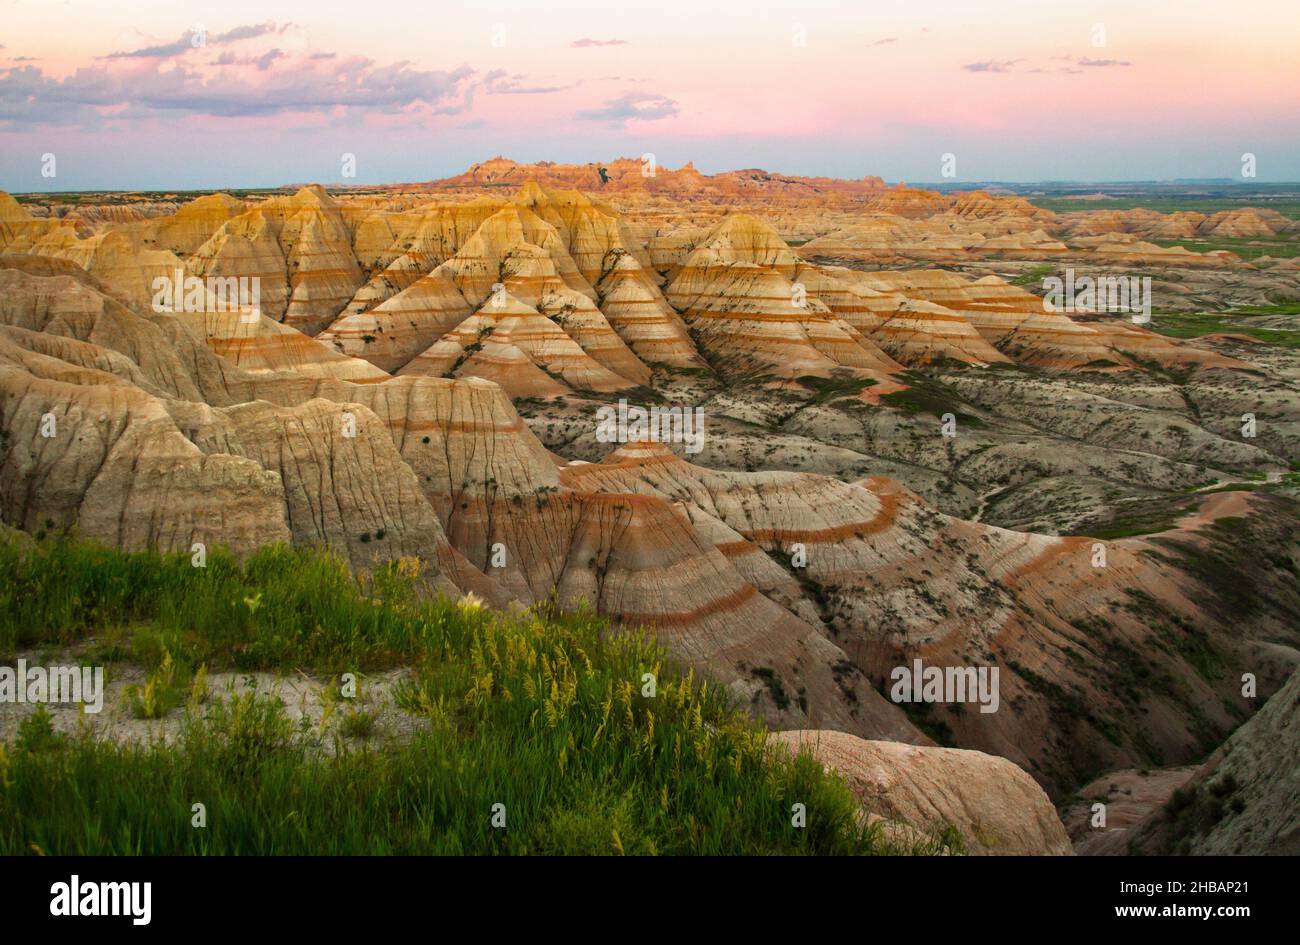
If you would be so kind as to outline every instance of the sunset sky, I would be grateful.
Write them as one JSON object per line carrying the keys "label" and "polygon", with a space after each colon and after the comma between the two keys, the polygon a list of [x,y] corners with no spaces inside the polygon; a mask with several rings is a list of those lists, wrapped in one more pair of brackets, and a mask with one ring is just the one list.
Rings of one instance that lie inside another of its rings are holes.
{"label": "sunset sky", "polygon": [[[894,2],[654,0],[650,2],[376,2],[225,0],[221,3],[0,0],[0,190],[193,188],[408,181],[447,176],[489,156],[582,162],[653,153],[662,167],[692,161],[704,172],[750,167],[814,175],[936,182],[943,153],[956,155],[957,180],[1113,180],[1240,176],[1242,153],[1256,154],[1259,181],[1300,180],[1300,8],[1295,0],[1227,4],[1205,0]],[[356,154],[356,179],[340,178],[344,152]],[[44,153],[56,154],[58,177],[40,176]]]}

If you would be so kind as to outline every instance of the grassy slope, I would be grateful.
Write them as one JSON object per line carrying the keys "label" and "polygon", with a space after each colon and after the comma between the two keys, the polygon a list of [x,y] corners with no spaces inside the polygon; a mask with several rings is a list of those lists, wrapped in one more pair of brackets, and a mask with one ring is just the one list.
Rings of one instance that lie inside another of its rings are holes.
{"label": "grassy slope", "polygon": [[1225,313],[1160,314],[1154,316],[1150,327],[1160,334],[1181,339],[1188,339],[1216,333],[1234,333],[1247,335],[1261,341],[1290,348],[1300,347],[1300,330],[1257,326],[1251,322],[1252,316],[1271,315],[1293,315],[1300,311],[1300,304],[1294,302],[1268,306],[1245,307]]}
{"label": "grassy slope", "polygon": [[[767,753],[763,728],[732,706],[718,688],[677,670],[659,647],[638,635],[615,635],[594,615],[504,615],[466,603],[421,600],[415,590],[416,562],[402,561],[362,582],[334,558],[305,549],[267,548],[242,564],[218,552],[199,570],[183,555],[124,553],[69,539],[47,539],[26,547],[0,540],[0,658],[7,663],[20,646],[53,649],[92,637],[87,662],[129,659],[182,679],[204,666],[332,672],[412,666],[398,702],[422,720],[410,740],[362,747],[335,737],[333,752],[320,750],[329,733],[293,729],[278,703],[246,696],[190,703],[182,736],[169,745],[127,746],[86,734],[68,737],[54,733],[40,709],[0,751],[0,855],[40,850],[51,853],[891,853],[877,831],[860,827],[859,807],[843,783],[806,756],[792,760]],[[793,829],[790,811],[796,802],[807,806],[807,827]],[[191,827],[191,804],[206,804],[208,826]],[[642,697],[642,674],[657,673],[657,696]],[[506,828],[491,826],[493,804],[505,804]]]}
{"label": "grassy slope", "polygon": [[1202,253],[1223,250],[1233,252],[1245,261],[1251,261],[1263,256],[1271,256],[1275,258],[1289,258],[1300,255],[1300,240],[1292,236],[1278,237],[1218,237],[1203,239],[1151,239],[1150,242],[1163,247],[1183,247],[1193,252]]}

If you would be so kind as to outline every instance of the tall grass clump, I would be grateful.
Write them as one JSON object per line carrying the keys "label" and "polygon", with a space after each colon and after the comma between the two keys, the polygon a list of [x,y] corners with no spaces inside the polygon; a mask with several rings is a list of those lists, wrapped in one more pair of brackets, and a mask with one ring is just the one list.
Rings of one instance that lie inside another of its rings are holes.
{"label": "tall grass clump", "polygon": [[66,537],[26,544],[0,539],[0,654],[9,654],[22,646],[69,645],[92,635],[108,656],[128,652],[155,668],[169,652],[179,665],[195,666],[215,662],[246,671],[292,665],[324,670],[393,665],[416,651],[408,609],[417,597],[418,562],[403,558],[365,577],[355,577],[342,559],[316,550],[276,545],[264,548],[242,563],[223,549],[209,552],[205,568],[195,568],[188,553],[123,552]]}
{"label": "tall grass clump", "polygon": [[[739,710],[719,687],[679,667],[644,634],[616,632],[591,612],[561,613],[550,607],[515,615],[423,595],[414,562],[399,562],[370,577],[356,578],[334,557],[307,549],[267,548],[242,563],[227,554],[210,555],[207,569],[193,569],[187,556],[115,552],[62,538],[37,544],[24,554],[0,545],[0,632],[7,647],[113,636],[133,655],[161,645],[157,664],[347,671],[399,664],[411,667],[395,697],[413,723],[401,738],[375,738],[368,723],[332,739],[309,723],[293,725],[279,701],[249,694],[188,698],[180,735],[169,742],[117,742],[90,730],[63,736],[37,715],[0,748],[0,853],[103,854],[695,854],[939,852],[942,841],[896,852],[865,819],[846,785],[811,758],[768,750],[764,728]],[[191,825],[196,802],[206,806],[206,827]],[[806,827],[791,824],[795,804],[806,809]],[[648,673],[655,678],[654,696],[643,694]]]}

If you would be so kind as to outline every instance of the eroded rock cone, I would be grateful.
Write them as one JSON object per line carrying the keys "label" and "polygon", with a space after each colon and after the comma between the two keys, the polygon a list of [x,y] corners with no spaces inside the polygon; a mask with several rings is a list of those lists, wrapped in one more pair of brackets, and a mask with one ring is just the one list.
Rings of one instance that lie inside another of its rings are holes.
{"label": "eroded rock cone", "polygon": [[717,226],[683,261],[667,289],[666,298],[683,316],[699,345],[727,372],[738,374],[768,371],[781,377],[826,376],[839,367],[884,372],[897,369],[897,364],[836,315],[804,287],[791,281],[801,263],[772,229],[747,215],[733,215]]}

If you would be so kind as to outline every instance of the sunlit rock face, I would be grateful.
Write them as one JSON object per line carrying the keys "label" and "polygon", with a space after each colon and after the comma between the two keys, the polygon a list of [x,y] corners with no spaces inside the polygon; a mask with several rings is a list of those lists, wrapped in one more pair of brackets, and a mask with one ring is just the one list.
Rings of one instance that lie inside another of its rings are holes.
{"label": "sunlit rock face", "polygon": [[[453,179],[389,194],[306,189],[262,199],[213,194],[181,205],[82,209],[76,219],[37,215],[0,195],[0,518],[30,532],[51,522],[123,547],[227,545],[241,554],[281,540],[331,548],[361,571],[400,557],[421,559],[430,590],[479,595],[496,606],[592,606],[619,627],[646,628],[773,725],[929,746],[934,741],[1004,757],[1060,797],[1100,770],[1186,760],[1237,725],[1231,681],[1169,640],[1193,633],[1228,666],[1255,660],[1268,693],[1295,667],[1294,519],[1269,491],[1196,493],[1206,483],[1247,478],[1280,489],[1300,446],[1300,406],[1286,349],[1231,332],[1182,340],[1121,315],[1054,305],[1041,283],[1066,268],[1151,276],[1163,298],[1254,300],[1252,293],[1300,291],[1295,263],[1158,246],[1169,238],[1283,236],[1293,225],[1269,212],[1042,211],[1021,199],[747,172],[707,176],[690,166],[643,177],[641,162],[524,166],[499,159]],[[827,761],[862,776],[862,790],[897,791],[867,774],[885,761],[942,790],[946,805],[993,803],[941,774],[949,766],[1040,809],[1023,782],[993,762],[924,752],[895,756],[848,741]],[[940,665],[1000,668],[1001,709],[955,706],[930,715],[889,698],[889,673],[917,657]],[[620,403],[699,412],[698,442],[658,429],[602,438],[597,418]],[[986,850],[1061,850],[1050,819],[1037,817]],[[259,304],[219,305],[207,287],[211,278],[257,279]],[[199,281],[198,307],[155,305],[159,277]],[[1121,666],[1171,684],[1134,696]],[[1227,607],[1220,574],[1264,605]],[[916,812],[899,794],[890,820],[913,825]]]}

